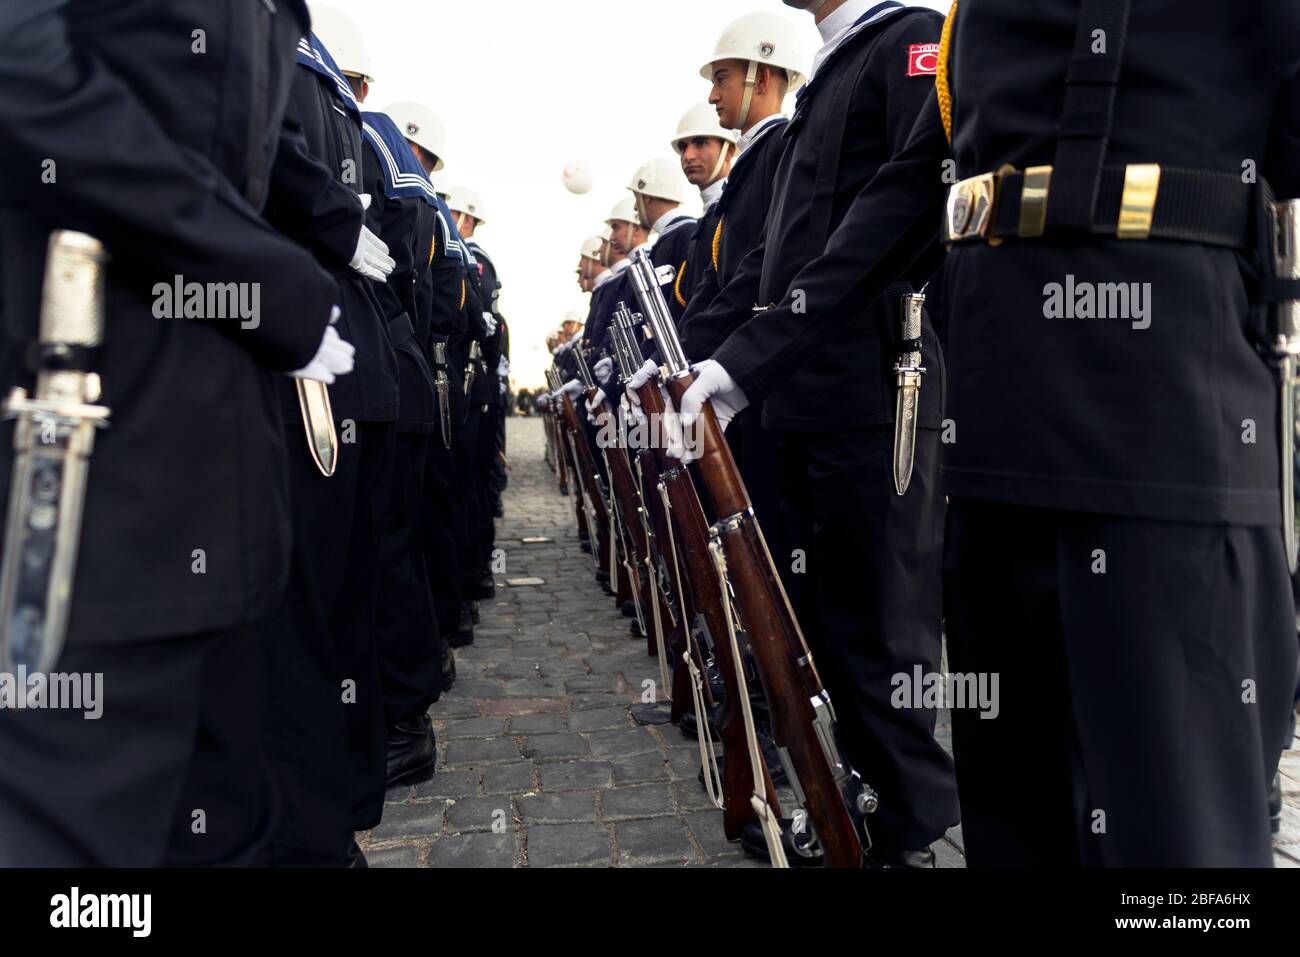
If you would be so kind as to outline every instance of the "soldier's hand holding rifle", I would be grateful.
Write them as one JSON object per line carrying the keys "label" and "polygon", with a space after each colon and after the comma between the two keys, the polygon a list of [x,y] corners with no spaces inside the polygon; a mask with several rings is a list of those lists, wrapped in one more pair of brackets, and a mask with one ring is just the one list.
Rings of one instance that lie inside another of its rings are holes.
{"label": "soldier's hand holding rifle", "polygon": [[[711,402],[720,426],[725,431],[732,419],[749,405],[749,400],[722,365],[713,360],[706,360],[692,367],[697,377],[683,397],[680,410],[681,419],[684,424],[692,423],[706,402]],[[689,462],[697,458],[699,449],[692,444],[686,443],[677,429],[670,429],[668,433],[668,451],[671,456]]]}
{"label": "soldier's hand holding rifle", "polygon": [[334,327],[341,313],[337,305],[333,310],[329,324],[326,328],[321,345],[315,357],[306,367],[290,374],[294,378],[312,380],[332,384],[338,376],[351,373],[354,367],[355,347],[343,340]]}

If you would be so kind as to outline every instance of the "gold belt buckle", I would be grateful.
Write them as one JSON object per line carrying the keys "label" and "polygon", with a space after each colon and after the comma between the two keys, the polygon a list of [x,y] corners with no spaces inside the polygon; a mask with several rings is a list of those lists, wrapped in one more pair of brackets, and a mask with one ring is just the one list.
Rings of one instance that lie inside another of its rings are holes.
{"label": "gold belt buckle", "polygon": [[944,242],[949,244],[976,238],[987,238],[997,194],[997,174],[990,172],[960,181],[949,190],[946,205]]}

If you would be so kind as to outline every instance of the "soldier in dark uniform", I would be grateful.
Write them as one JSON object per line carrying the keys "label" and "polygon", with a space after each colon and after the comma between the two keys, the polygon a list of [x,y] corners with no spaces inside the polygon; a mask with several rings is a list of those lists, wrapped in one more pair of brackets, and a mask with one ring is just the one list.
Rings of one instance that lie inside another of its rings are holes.
{"label": "soldier in dark uniform", "polygon": [[434,376],[428,357],[432,305],[420,296],[421,284],[429,270],[437,206],[433,188],[398,126],[386,113],[365,112],[364,116],[364,184],[375,196],[368,215],[377,232],[385,236],[397,265],[387,284],[377,289],[400,370],[401,396],[394,478],[383,535],[385,559],[380,587],[378,639],[388,733],[387,786],[424,780],[433,774],[437,756],[432,724],[426,711],[441,695],[446,645],[438,628],[426,566],[421,516],[431,436],[439,429]]}
{"label": "soldier in dark uniform", "polygon": [[[1026,19],[1021,5],[1000,1],[959,6],[945,31],[952,59],[938,64],[939,90],[905,146],[855,200],[823,254],[791,282],[806,294],[806,314],[793,318],[791,296],[752,323],[751,347],[718,357],[747,382],[781,376],[775,356],[784,344],[803,356],[807,335],[831,335],[846,319],[851,298],[877,293],[931,249],[937,217],[955,248],[944,271],[952,357],[952,442],[944,472],[952,499],[944,580],[952,671],[1001,676],[997,719],[966,708],[953,711],[967,861],[976,865],[1267,866],[1271,860],[1265,795],[1288,732],[1296,655],[1294,614],[1280,523],[1277,384],[1256,345],[1270,295],[1263,227],[1269,198],[1300,196],[1300,129],[1293,106],[1300,94],[1300,9],[1288,1],[1104,4],[1056,0]],[[1021,30],[1034,35],[1034,53],[1007,59]]]}
{"label": "soldier in dark uniform", "polygon": [[699,103],[686,111],[680,121],[673,147],[680,157],[683,172],[690,183],[700,191],[704,214],[695,224],[673,286],[673,297],[684,314],[712,258],[712,244],[718,221],[716,212],[734,162],[739,135],[737,130],[721,127],[717,111],[708,103]]}
{"label": "soldier in dark uniform", "polygon": [[[462,503],[463,490],[457,478],[455,443],[467,413],[463,386],[464,363],[458,361],[467,329],[462,304],[464,286],[462,254],[442,201],[435,205],[430,265],[420,294],[431,313],[429,355],[436,376],[440,372],[447,377],[447,404],[438,397],[438,429],[431,444],[424,499],[424,534],[426,563],[439,628],[449,647],[444,663],[444,691],[455,677],[453,649],[473,643],[472,598],[464,593],[461,552],[465,534],[466,511]],[[389,105],[385,111],[397,124],[427,175],[443,170],[446,136],[441,120],[423,104],[407,101]]]}
{"label": "soldier in dark uniform", "polygon": [[[911,285],[870,297],[853,296],[833,336],[816,336],[812,330],[813,305],[804,314],[801,270],[826,246],[855,197],[902,147],[927,97],[933,96],[933,61],[918,64],[916,51],[938,43],[941,20],[933,11],[908,9],[897,3],[829,0],[818,8],[817,23],[825,41],[789,126],[761,246],[745,257],[732,280],[698,321],[704,329],[726,328],[765,303],[792,303],[790,325],[808,323],[799,351],[771,350],[761,331],[778,324],[763,314],[740,326],[699,368],[700,378],[682,411],[693,412],[697,396],[717,394],[723,415],[762,399],[764,427],[779,433],[778,479],[789,554],[774,556],[835,706],[847,757],[880,794],[880,810],[872,817],[871,863],[889,866],[934,866],[929,845],[959,820],[952,762],[934,738],[935,710],[893,707],[894,675],[937,674],[940,664],[940,566],[944,502],[937,490],[943,383],[942,358],[927,322],[921,349],[932,372],[922,392],[914,473],[904,496],[896,494],[891,465],[894,442],[894,363],[899,355],[899,300]],[[762,850],[761,834],[749,833],[745,847]],[[920,270],[912,278],[920,285],[929,275]]]}
{"label": "soldier in dark uniform", "polygon": [[[653,159],[639,168],[630,184],[641,226],[650,232],[653,242],[651,257],[656,267],[670,266],[679,271],[685,261],[696,220],[683,212],[680,207],[686,196],[687,182],[678,163],[667,159]],[[674,293],[668,296],[669,307],[675,321],[679,321],[686,304],[680,284],[675,284]],[[624,286],[630,294],[631,288],[625,281]],[[636,300],[628,296],[629,304]]]}
{"label": "soldier in dark uniform", "polygon": [[[54,228],[82,229],[102,240],[111,256],[100,372],[113,426],[97,435],[87,494],[67,645],[58,670],[102,674],[109,701],[98,721],[69,710],[8,712],[0,722],[0,866],[248,865],[265,863],[273,816],[272,785],[261,742],[262,652],[257,624],[280,604],[288,578],[290,519],[287,454],[276,389],[285,372],[312,364],[338,297],[338,283],[307,253],[261,218],[293,74],[294,47],[310,23],[303,3],[289,0],[275,7],[249,0],[216,6],[191,0],[96,5],[39,0],[0,9],[0,237],[4,260],[3,365],[30,386],[18,355],[35,337],[46,242]],[[188,282],[249,283],[260,293],[261,322],[154,318],[151,289],[180,275]],[[12,425],[0,423],[0,500],[7,500],[12,466]],[[186,39],[197,29],[207,41],[203,70]]]}
{"label": "soldier in dark uniform", "polygon": [[[317,32],[301,40],[288,118],[300,133],[303,154],[330,175],[305,175],[306,160],[288,164],[288,152],[275,169],[266,214],[278,227],[311,247],[336,275],[345,311],[346,336],[357,345],[356,375],[332,387],[331,400],[340,445],[336,472],[326,478],[307,451],[298,396],[292,389],[281,386],[282,419],[295,440],[290,461],[295,530],[290,588],[282,607],[263,624],[271,680],[267,700],[267,739],[284,808],[273,845],[275,866],[339,866],[362,862],[351,833],[377,825],[382,810],[384,722],[375,630],[380,530],[391,477],[395,420],[398,410],[397,370],[373,279],[348,267],[357,216],[365,217],[359,189],[363,170],[360,109],[352,89],[344,68],[367,70],[355,24],[334,9],[318,5],[312,9]],[[323,230],[317,225],[323,219],[342,220],[346,228]],[[327,45],[331,39],[345,58],[341,69]]]}

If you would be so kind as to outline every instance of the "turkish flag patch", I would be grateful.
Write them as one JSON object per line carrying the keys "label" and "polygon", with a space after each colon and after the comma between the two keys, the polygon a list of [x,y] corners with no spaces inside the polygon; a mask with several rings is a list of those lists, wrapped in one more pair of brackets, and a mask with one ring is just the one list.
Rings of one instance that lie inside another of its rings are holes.
{"label": "turkish flag patch", "polygon": [[937,70],[940,47],[940,43],[926,43],[924,44],[913,44],[908,46],[908,77],[937,75]]}

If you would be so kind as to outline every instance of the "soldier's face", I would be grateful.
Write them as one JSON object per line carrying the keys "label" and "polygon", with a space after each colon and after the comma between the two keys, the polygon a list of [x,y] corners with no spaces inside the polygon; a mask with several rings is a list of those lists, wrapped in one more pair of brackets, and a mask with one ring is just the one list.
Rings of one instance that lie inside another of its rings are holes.
{"label": "soldier's face", "polygon": [[624,221],[620,221],[612,224],[612,234],[609,243],[614,253],[620,256],[626,256],[631,248],[630,244],[631,224]]}
{"label": "soldier's face", "polygon": [[719,169],[719,162],[723,146],[723,141],[713,137],[696,137],[691,139],[679,141],[677,145],[684,174],[690,183],[697,187],[706,187],[714,181],[714,169]]}
{"label": "soldier's face", "polygon": [[740,114],[744,95],[747,64],[740,60],[723,60],[713,64],[713,85],[708,102],[717,110],[720,122],[724,129],[740,129]]}

